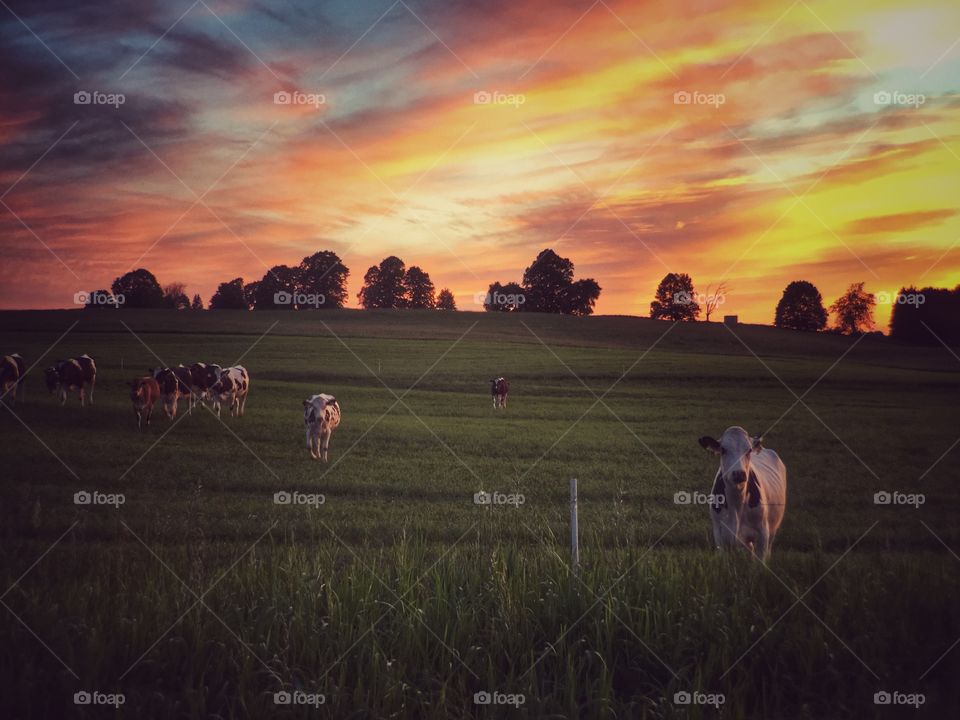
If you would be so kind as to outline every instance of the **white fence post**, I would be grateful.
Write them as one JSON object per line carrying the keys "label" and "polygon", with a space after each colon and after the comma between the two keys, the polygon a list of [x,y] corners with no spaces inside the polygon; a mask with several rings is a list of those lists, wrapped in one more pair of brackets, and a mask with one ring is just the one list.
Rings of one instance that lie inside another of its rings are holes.
{"label": "white fence post", "polygon": [[571,544],[571,558],[572,566],[575,572],[579,570],[579,554],[578,531],[578,510],[577,479],[573,477],[570,482],[570,522]]}

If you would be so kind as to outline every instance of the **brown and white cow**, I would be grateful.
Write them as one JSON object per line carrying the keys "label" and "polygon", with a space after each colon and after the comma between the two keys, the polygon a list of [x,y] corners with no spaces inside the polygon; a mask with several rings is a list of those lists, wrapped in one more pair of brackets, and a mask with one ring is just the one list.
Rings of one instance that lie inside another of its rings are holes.
{"label": "brown and white cow", "polygon": [[11,406],[15,406],[18,395],[22,402],[25,389],[25,380],[26,368],[22,357],[15,353],[4,357],[0,361],[0,397],[10,402]]}
{"label": "brown and white cow", "polygon": [[705,449],[719,456],[720,464],[715,477],[712,492],[711,512],[715,545],[722,549],[743,546],[749,549],[765,563],[769,557],[776,534],[783,520],[786,502],[787,478],[786,468],[777,453],[764,447],[760,437],[751,438],[743,428],[734,426],[726,429],[719,441],[709,436],[699,437],[699,444]]}
{"label": "brown and white cow", "polygon": [[93,405],[93,393],[96,381],[96,366],[94,360],[86,354],[79,357],[60,361],[54,366],[46,369],[44,373],[47,386],[51,393],[56,393],[63,406],[70,390],[78,390],[83,408],[89,393],[90,404]]}
{"label": "brown and white cow", "polygon": [[221,402],[229,404],[231,415],[239,417],[243,415],[247,396],[250,386],[249,374],[244,367],[240,366],[231,367],[220,370],[219,366],[208,366],[208,370],[212,367],[219,371],[219,376],[216,382],[210,387],[209,392],[213,406],[219,418],[220,414]]}
{"label": "brown and white cow", "polygon": [[144,418],[149,427],[154,404],[160,397],[160,386],[155,378],[148,376],[133,379],[130,384],[130,396],[138,423],[138,429],[142,430]]}
{"label": "brown and white cow", "polygon": [[326,394],[317,394],[308,399],[303,401],[307,448],[314,459],[327,461],[330,441],[333,430],[339,426],[341,419],[341,409],[334,396]]}
{"label": "brown and white cow", "polygon": [[187,399],[188,405],[187,409],[188,415],[192,410],[193,405],[192,380],[190,370],[181,364],[175,368],[151,368],[149,372],[152,377],[157,380],[160,390],[160,398],[165,412],[171,420],[176,417],[179,398],[183,397]]}
{"label": "brown and white cow", "polygon": [[491,386],[491,393],[494,408],[505,408],[507,404],[507,397],[510,386],[509,381],[503,377],[490,380]]}

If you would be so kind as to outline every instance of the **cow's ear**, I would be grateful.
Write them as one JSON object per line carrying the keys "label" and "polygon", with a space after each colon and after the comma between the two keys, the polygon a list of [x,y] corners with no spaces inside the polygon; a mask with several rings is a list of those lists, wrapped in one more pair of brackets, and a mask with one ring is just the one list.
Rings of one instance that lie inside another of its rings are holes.
{"label": "cow's ear", "polygon": [[763,441],[762,436],[756,436],[752,438],[752,451],[757,452],[763,449]]}
{"label": "cow's ear", "polygon": [[715,439],[708,436],[699,437],[698,443],[706,450],[718,454],[721,452],[721,444]]}
{"label": "cow's ear", "polygon": [[310,401],[306,400],[303,400],[303,404],[304,408],[308,407],[310,405]]}
{"label": "cow's ear", "polygon": [[333,396],[329,396],[328,401],[327,399],[326,404],[332,404],[336,402],[336,398]]}

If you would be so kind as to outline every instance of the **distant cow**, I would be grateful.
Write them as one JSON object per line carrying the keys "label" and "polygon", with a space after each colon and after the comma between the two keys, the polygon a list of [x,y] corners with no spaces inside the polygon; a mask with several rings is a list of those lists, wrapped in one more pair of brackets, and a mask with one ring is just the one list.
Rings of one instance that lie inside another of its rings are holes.
{"label": "distant cow", "polygon": [[742,544],[751,549],[755,555],[765,562],[769,557],[774,539],[783,519],[786,501],[786,468],[774,450],[764,448],[760,437],[751,438],[742,427],[729,427],[718,441],[711,437],[701,437],[698,442],[702,447],[720,456],[720,465],[715,478],[712,493],[714,498],[711,504],[714,540],[718,548],[729,548]]}
{"label": "distant cow", "polygon": [[93,405],[93,393],[96,381],[96,366],[94,360],[86,354],[76,358],[72,358],[58,362],[55,366],[47,368],[44,373],[47,386],[51,393],[56,393],[62,405],[65,404],[67,396],[70,390],[78,390],[82,407],[89,395],[90,404]]}
{"label": "distant cow", "polygon": [[160,388],[158,382],[153,377],[147,376],[134,379],[130,384],[130,396],[138,423],[138,429],[143,429],[143,420],[149,426],[154,405],[160,396]]}
{"label": "distant cow", "polygon": [[[221,402],[227,403],[230,408],[231,415],[239,417],[243,415],[247,396],[250,386],[249,374],[243,366],[236,366],[224,369],[218,373],[219,377],[209,390],[213,406],[219,418]],[[218,371],[220,366],[207,366],[217,368]]]}
{"label": "distant cow", "polygon": [[510,386],[509,381],[503,377],[490,380],[491,386],[491,392],[494,408],[505,408],[507,404],[507,397]]}
{"label": "distant cow", "polygon": [[26,368],[22,357],[17,353],[3,357],[0,361],[0,397],[10,400],[11,406],[15,406],[17,395],[22,401],[25,389],[25,378]]}
{"label": "distant cow", "polygon": [[193,405],[192,380],[190,370],[182,365],[175,368],[151,368],[149,372],[152,377],[157,380],[160,390],[160,397],[165,412],[170,419],[174,419],[177,413],[179,397],[185,397],[188,402],[187,413],[191,412]]}
{"label": "distant cow", "polygon": [[341,419],[341,409],[334,396],[327,394],[317,394],[308,399],[303,401],[307,448],[314,459],[327,461],[330,441],[333,430],[339,426]]}

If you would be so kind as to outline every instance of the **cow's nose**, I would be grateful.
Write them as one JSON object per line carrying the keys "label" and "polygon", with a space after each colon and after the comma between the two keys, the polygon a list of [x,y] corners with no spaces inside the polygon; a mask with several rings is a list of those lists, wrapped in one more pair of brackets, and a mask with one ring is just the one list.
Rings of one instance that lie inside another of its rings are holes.
{"label": "cow's nose", "polygon": [[746,473],[741,470],[738,470],[731,472],[730,477],[733,482],[737,484],[741,484],[746,481]]}

